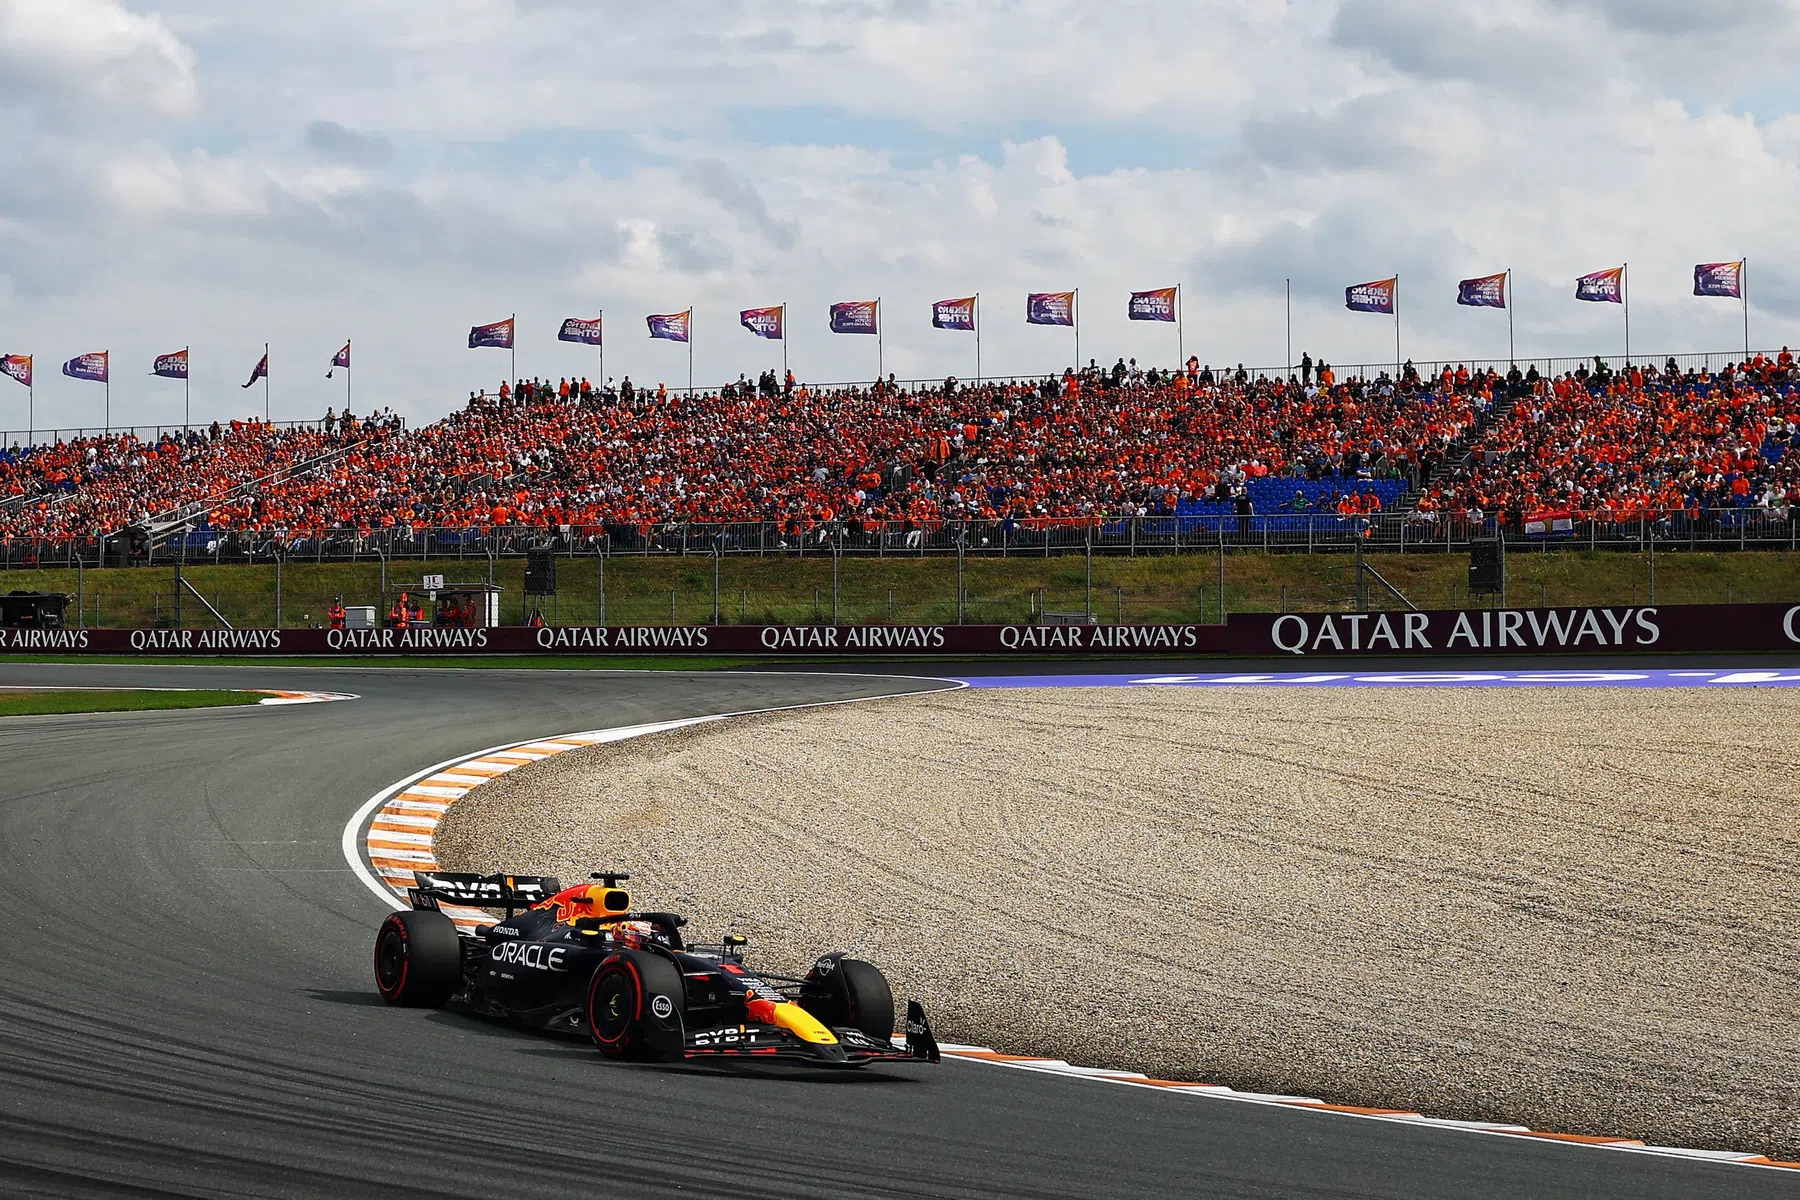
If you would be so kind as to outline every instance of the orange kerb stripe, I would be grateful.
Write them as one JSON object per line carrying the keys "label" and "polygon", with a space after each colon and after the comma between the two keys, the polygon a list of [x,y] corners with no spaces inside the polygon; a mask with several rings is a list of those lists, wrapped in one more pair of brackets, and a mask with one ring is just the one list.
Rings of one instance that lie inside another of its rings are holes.
{"label": "orange kerb stripe", "polygon": [[435,863],[393,859],[371,855],[370,861],[372,865],[378,868],[385,867],[393,869],[410,871],[425,870],[429,871],[437,869]]}
{"label": "orange kerb stripe", "polygon": [[371,836],[365,844],[372,850],[403,850],[421,852],[430,850],[430,843],[415,843],[381,839]]}
{"label": "orange kerb stripe", "polygon": [[1288,1102],[1289,1106],[1369,1116],[1397,1116],[1420,1117],[1423,1115],[1409,1110],[1398,1110],[1334,1104],[1321,1102]]}
{"label": "orange kerb stripe", "polygon": [[959,1051],[951,1052],[957,1057],[999,1062],[1039,1063],[1056,1062],[1057,1060],[1036,1056],[1012,1055],[989,1051]]}
{"label": "orange kerb stripe", "polygon": [[1640,1140],[1620,1137],[1585,1135],[1531,1131],[1501,1131],[1513,1136],[1562,1141],[1593,1145],[1617,1145],[1642,1146],[1647,1144]]}

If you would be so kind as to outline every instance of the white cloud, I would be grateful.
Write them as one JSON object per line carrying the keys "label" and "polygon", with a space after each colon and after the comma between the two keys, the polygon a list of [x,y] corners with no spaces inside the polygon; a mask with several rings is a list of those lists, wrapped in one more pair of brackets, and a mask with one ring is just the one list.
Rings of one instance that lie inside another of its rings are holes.
{"label": "white cloud", "polygon": [[198,96],[192,51],[178,39],[160,17],[138,15],[112,0],[0,0],[0,97],[31,102],[56,119],[69,117],[69,107],[101,106],[112,115],[142,111],[157,115],[184,115],[193,111]]}

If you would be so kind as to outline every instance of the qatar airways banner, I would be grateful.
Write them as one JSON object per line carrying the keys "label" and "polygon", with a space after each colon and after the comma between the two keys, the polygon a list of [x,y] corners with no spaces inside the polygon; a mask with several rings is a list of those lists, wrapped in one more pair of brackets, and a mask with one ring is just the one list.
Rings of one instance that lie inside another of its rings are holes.
{"label": "qatar airways banner", "polygon": [[420,627],[370,630],[0,629],[0,655],[57,653],[123,655],[309,655],[313,656],[493,654],[599,656],[663,655],[940,658],[997,657],[1151,657],[1402,658],[1739,652],[1800,653],[1800,605],[1633,606],[1367,613],[1239,614],[1222,625],[1157,625],[587,626],[475,629]]}

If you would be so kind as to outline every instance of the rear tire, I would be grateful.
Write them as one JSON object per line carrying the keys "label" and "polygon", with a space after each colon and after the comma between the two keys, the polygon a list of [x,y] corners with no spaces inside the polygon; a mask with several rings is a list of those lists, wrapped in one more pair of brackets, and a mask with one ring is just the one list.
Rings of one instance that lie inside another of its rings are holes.
{"label": "rear tire", "polygon": [[441,912],[429,910],[407,910],[390,914],[382,923],[375,943],[374,962],[377,989],[390,1006],[440,1008],[461,986],[463,978],[461,942],[454,923]]}
{"label": "rear tire", "polygon": [[[589,984],[587,1010],[589,1033],[597,1048],[610,1058],[650,1060],[666,1057],[657,1044],[655,1021],[667,1022],[684,1011],[683,982],[680,971],[670,960],[649,952],[626,949],[610,956],[597,968]],[[664,1013],[656,1007],[666,1000],[669,1011]]]}
{"label": "rear tire", "polygon": [[851,1027],[876,1040],[888,1043],[895,1031],[895,1007],[890,985],[880,970],[868,962],[835,955],[827,955],[818,960],[802,987],[801,1004],[816,1018],[831,1028]]}

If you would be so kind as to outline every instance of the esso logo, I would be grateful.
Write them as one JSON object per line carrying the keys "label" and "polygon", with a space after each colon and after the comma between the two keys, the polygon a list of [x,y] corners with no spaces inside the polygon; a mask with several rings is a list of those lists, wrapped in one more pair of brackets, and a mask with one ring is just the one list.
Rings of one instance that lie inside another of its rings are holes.
{"label": "esso logo", "polygon": [[673,1015],[673,1004],[667,995],[658,995],[653,998],[651,1005],[651,1011],[657,1018],[666,1020]]}

